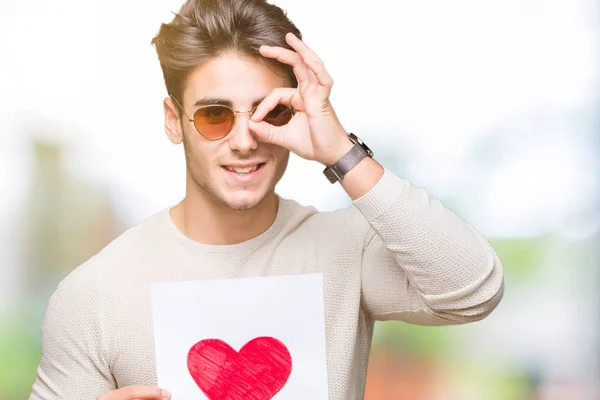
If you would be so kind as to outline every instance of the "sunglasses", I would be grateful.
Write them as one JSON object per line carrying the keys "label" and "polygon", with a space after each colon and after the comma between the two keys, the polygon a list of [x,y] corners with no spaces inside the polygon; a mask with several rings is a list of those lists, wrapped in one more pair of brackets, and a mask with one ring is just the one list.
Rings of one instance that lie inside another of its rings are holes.
{"label": "sunglasses", "polygon": [[[225,137],[232,129],[235,123],[235,118],[236,114],[240,114],[249,113],[251,116],[255,112],[258,106],[249,111],[236,111],[227,106],[218,104],[201,106],[196,111],[191,119],[174,96],[171,96],[180,108],[185,114],[189,121],[194,123],[196,130],[204,137],[210,140],[216,140]],[[285,125],[291,120],[295,113],[294,109],[290,106],[277,104],[262,120],[274,126],[281,126]]]}

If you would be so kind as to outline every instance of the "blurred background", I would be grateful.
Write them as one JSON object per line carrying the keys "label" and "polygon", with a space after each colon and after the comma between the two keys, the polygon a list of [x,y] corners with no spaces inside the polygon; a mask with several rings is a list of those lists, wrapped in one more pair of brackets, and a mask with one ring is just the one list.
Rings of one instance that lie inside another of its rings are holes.
{"label": "blurred background", "polygon": [[[305,41],[322,57],[335,82],[332,101],[346,129],[358,133],[375,152],[377,161],[431,193],[490,239],[505,267],[506,290],[503,302],[489,318],[467,326],[436,328],[389,322],[376,327],[366,393],[367,400],[598,400],[600,391],[600,5],[594,0],[497,0],[355,1],[279,0],[280,4],[303,32]],[[159,65],[150,40],[182,2],[174,0],[89,0],[29,1],[1,0],[0,5],[0,354],[0,399],[26,399],[39,363],[40,326],[49,297],[63,277],[129,227],[184,197],[184,160],[182,148],[171,145],[164,134],[162,100],[166,94]],[[346,206],[350,201],[338,185],[330,185],[321,174],[322,166],[292,157],[288,171],[278,188],[280,194],[326,211]]]}

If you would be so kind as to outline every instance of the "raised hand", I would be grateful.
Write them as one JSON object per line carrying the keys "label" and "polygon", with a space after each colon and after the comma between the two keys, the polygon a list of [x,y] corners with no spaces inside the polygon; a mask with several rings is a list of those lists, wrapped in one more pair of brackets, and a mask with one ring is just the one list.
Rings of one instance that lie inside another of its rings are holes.
{"label": "raised hand", "polygon": [[[286,41],[295,51],[279,47],[261,46],[260,51],[263,56],[275,59],[292,67],[298,82],[298,88],[277,88],[264,99],[255,111],[250,122],[250,127],[261,141],[278,145],[286,148],[303,158],[317,161],[325,165],[333,164],[349,151],[352,146],[343,127],[338,119],[329,99],[333,82],[322,61],[305,43],[290,32],[286,36]],[[273,126],[262,120],[268,112],[280,103],[292,106],[297,112],[289,123],[281,127]]]}

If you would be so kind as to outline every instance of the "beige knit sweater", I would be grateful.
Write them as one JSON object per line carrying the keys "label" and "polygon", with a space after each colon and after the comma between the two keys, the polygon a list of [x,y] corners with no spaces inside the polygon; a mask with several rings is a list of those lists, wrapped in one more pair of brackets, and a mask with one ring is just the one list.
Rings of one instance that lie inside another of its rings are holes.
{"label": "beige knit sweater", "polygon": [[61,399],[88,400],[120,387],[134,384],[153,385],[157,383],[149,286],[158,282],[312,273],[323,273],[328,377],[330,400],[362,399],[374,320],[400,320],[415,324],[434,325],[462,324],[482,319],[496,307],[503,295],[503,270],[495,251],[477,231],[421,188],[387,170],[373,189],[346,209],[323,213],[288,199],[281,199],[275,223],[262,234],[241,244],[217,246],[196,243],[185,236],[172,224],[168,207],[128,230],[63,280],[50,300],[42,328],[42,355],[30,399]]}

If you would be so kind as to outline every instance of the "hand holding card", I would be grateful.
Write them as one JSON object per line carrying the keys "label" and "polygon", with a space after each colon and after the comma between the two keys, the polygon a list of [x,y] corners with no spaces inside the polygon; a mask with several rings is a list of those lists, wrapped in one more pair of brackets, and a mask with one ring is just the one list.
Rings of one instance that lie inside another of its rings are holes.
{"label": "hand holding card", "polygon": [[132,385],[123,387],[100,396],[96,400],[137,400],[141,399],[150,400],[170,400],[171,396],[169,392],[154,386],[136,385]]}

